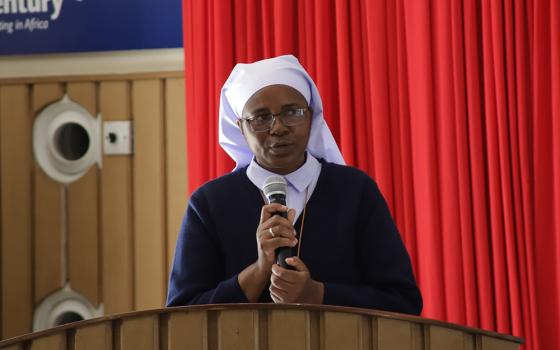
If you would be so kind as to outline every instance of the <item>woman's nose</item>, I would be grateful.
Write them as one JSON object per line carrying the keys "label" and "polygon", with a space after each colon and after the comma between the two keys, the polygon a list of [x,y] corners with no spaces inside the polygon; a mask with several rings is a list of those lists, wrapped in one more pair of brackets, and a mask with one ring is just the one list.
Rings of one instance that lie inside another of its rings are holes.
{"label": "woman's nose", "polygon": [[271,128],[269,132],[271,133],[269,134],[283,134],[289,131],[289,128],[285,125],[284,124],[279,116],[275,116],[273,120],[273,123]]}

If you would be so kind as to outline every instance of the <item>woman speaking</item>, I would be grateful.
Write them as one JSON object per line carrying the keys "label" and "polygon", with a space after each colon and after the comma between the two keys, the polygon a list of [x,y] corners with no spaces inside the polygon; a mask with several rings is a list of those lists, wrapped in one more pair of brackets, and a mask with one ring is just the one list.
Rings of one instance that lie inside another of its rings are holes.
{"label": "woman speaking", "polygon": [[[347,166],[324,120],[322,104],[316,85],[294,56],[282,56],[247,64],[237,64],[221,91],[220,114],[220,145],[238,164],[233,172],[204,184],[192,194],[179,235],[169,285],[167,306],[195,304],[259,302],[324,304],[360,307],[415,314],[419,314],[422,308],[422,299],[414,278],[409,257],[381,193],[373,180],[360,170]],[[263,189],[272,175],[286,182],[286,203],[269,203]],[[290,251],[293,256],[277,261],[278,250]]]}

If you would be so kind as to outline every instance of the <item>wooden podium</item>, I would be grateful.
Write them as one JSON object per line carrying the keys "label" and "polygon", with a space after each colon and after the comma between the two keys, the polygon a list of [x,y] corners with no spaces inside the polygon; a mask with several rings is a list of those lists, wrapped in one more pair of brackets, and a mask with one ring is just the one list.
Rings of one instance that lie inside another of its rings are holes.
{"label": "wooden podium", "polygon": [[225,305],[205,305],[151,310],[115,315],[73,323],[50,329],[25,335],[0,342],[0,350],[89,350],[100,349],[123,350],[173,350],[177,349],[232,350],[246,349],[277,350],[339,350],[343,349],[402,350],[508,350],[519,349],[522,339],[510,336],[413,316],[363,309],[316,305],[278,304],[229,304]]}

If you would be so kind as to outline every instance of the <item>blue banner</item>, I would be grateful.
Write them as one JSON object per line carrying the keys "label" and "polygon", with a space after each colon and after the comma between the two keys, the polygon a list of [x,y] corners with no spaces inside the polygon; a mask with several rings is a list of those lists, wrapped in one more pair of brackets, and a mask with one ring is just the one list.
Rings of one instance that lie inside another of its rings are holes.
{"label": "blue banner", "polygon": [[0,0],[0,55],[19,54],[53,53],[165,48],[182,48],[182,23],[181,0],[39,0]]}

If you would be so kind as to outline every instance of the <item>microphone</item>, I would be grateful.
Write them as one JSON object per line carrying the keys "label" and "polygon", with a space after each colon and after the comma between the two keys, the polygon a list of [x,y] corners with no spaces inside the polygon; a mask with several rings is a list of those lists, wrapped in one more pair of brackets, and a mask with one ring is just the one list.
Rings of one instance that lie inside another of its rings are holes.
{"label": "microphone", "polygon": [[[286,205],[287,182],[282,176],[274,175],[267,178],[263,186],[263,192],[269,204],[278,203],[282,205]],[[285,259],[294,255],[293,251],[291,247],[281,247],[276,249],[277,264],[284,268],[293,270],[294,268],[286,263]],[[276,212],[274,215],[279,215],[287,219],[287,212]]]}

